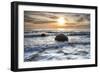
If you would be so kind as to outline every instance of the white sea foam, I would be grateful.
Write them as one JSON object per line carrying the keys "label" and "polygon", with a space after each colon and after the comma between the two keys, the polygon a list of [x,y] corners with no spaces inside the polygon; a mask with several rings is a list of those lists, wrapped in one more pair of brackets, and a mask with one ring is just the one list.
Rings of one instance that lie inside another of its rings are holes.
{"label": "white sea foam", "polygon": [[[90,38],[89,34],[87,34],[83,33],[86,35],[75,35],[75,32],[74,35],[70,35],[69,36],[67,32],[66,34],[64,33],[66,32],[62,33],[66,35],[68,35],[68,36],[69,40],[68,42],[58,42],[53,39],[55,38],[54,34],[58,34],[57,33],[53,33],[53,35],[50,35],[45,37],[37,36],[39,37],[25,37],[24,40],[24,61],[40,61],[55,60],[61,60],[65,59],[69,60],[72,59],[70,60],[74,59],[72,60],[77,59],[89,59],[90,57]],[[34,35],[33,33],[28,34],[28,33],[25,35]],[[37,35],[39,35],[39,33],[35,34],[37,33],[34,34]],[[51,34],[50,32],[49,34]]]}

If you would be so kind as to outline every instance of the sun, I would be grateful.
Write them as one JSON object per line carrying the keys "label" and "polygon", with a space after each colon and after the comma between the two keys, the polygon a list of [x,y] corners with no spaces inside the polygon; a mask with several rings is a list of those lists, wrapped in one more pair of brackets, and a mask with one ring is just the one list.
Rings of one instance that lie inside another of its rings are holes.
{"label": "sun", "polygon": [[64,17],[59,17],[57,20],[58,24],[60,25],[64,25],[65,24],[65,20]]}

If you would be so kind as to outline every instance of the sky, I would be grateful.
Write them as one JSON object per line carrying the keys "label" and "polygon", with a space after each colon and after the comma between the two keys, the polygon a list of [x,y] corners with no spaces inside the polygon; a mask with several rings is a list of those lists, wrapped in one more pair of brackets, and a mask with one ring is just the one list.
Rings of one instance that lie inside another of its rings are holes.
{"label": "sky", "polygon": [[60,12],[51,12],[37,11],[24,11],[24,27],[25,31],[27,31],[37,29],[47,29],[51,30],[53,29],[58,30],[62,29],[66,30],[70,31],[68,30],[73,31],[89,31],[90,29],[90,14],[78,13],[74,13]]}

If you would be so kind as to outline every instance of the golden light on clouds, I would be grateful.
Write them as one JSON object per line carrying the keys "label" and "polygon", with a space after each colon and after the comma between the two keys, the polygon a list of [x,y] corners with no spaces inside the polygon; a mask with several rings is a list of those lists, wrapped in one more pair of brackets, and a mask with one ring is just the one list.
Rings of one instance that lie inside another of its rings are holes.
{"label": "golden light on clouds", "polygon": [[65,20],[64,17],[60,17],[57,19],[58,25],[63,26],[65,24]]}
{"label": "golden light on clouds", "polygon": [[78,30],[81,31],[85,30],[83,31],[87,30],[87,32],[90,28],[90,14],[78,13],[72,13],[58,12],[47,12],[33,11],[24,11],[24,25],[25,25],[24,27],[26,31],[28,30],[41,29],[45,29],[49,30],[47,29],[51,30],[53,29],[58,30],[58,29],[62,31],[66,29],[67,30],[76,30],[74,31]]}

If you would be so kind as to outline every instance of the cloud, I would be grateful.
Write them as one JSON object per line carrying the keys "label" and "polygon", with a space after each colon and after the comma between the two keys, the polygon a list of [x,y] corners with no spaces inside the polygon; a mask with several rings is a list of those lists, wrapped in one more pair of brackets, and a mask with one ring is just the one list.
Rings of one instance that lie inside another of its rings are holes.
{"label": "cloud", "polygon": [[[90,14],[78,13],[73,13],[59,12],[52,12],[38,11],[24,11],[24,24],[25,26],[24,27],[27,32],[27,30],[40,29],[57,29],[58,28],[71,29],[84,30],[82,29],[86,30],[89,30],[90,28]],[[57,19],[61,17],[63,17],[65,20],[65,25],[64,26],[60,26],[56,25],[59,23],[57,23]]]}
{"label": "cloud", "polygon": [[24,18],[25,22],[36,23],[36,24],[40,23],[38,24],[43,23],[49,23],[56,22],[57,19],[62,16],[63,17],[65,18],[66,22],[74,23],[79,22],[88,22],[89,24],[90,19],[90,15],[88,14],[84,14],[80,13],[82,14],[78,13],[72,13],[58,12],[47,12],[33,11],[25,11],[24,14]]}

